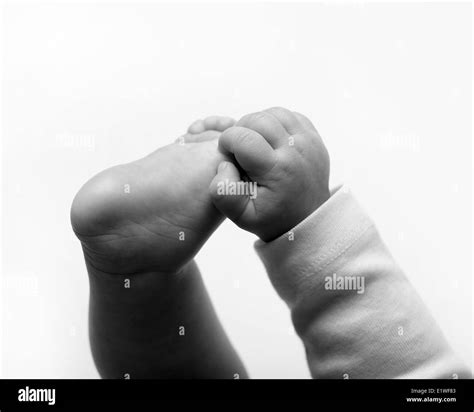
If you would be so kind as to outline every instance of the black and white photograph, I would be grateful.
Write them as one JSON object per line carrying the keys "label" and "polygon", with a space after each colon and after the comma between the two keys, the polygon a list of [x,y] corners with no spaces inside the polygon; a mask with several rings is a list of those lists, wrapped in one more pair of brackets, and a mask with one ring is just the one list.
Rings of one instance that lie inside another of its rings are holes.
{"label": "black and white photograph", "polygon": [[197,396],[213,392],[238,397],[251,390],[261,398],[268,396],[296,398],[303,392],[312,399],[350,399],[349,389],[368,399],[376,386],[394,391],[399,411],[411,404],[459,406],[462,400],[474,409],[472,381],[473,360],[472,127],[472,2],[306,1],[302,2],[152,1],[39,1],[3,1],[1,11],[0,398],[1,411],[39,406],[68,408],[73,384],[105,388],[101,396],[125,401],[127,390],[148,391],[158,400],[184,385]]}

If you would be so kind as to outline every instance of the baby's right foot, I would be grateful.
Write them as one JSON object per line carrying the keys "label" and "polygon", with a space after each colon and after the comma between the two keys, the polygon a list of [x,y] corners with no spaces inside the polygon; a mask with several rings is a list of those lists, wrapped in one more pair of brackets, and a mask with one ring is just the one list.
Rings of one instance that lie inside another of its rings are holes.
{"label": "baby's right foot", "polygon": [[223,219],[212,203],[208,189],[218,164],[227,158],[217,148],[217,139],[225,128],[233,124],[231,119],[215,118],[196,123],[185,136],[142,159],[104,171],[85,184],[74,200],[71,213],[73,227],[82,243],[90,281],[89,326],[92,354],[101,376],[107,378],[224,378],[247,377],[245,369],[221,325],[208,295],[198,268],[192,258]]}
{"label": "baby's right foot", "polygon": [[100,173],[87,182],[76,195],[71,210],[71,218],[73,229],[81,241],[87,262],[95,269],[102,272],[126,274],[146,271],[175,272],[191,260],[211,234],[223,220],[223,216],[213,205],[208,189],[219,163],[227,159],[226,155],[217,150],[217,139],[222,131],[234,124],[232,119],[225,117],[213,117],[193,123],[186,134],[174,143],[159,149],[142,159],[126,164],[113,167]]}

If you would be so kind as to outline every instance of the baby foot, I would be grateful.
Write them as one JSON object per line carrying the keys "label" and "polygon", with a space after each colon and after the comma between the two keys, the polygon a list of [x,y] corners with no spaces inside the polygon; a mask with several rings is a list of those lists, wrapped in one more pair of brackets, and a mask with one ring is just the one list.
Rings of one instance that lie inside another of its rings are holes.
{"label": "baby foot", "polygon": [[207,190],[219,163],[228,158],[217,149],[217,139],[223,130],[235,123],[231,118],[213,116],[193,123],[186,134],[174,143],[159,149],[145,157],[130,163],[113,167],[102,172],[91,179],[80,189],[73,202],[71,210],[71,220],[74,231],[81,241],[86,260],[93,268],[102,272],[126,274],[148,271],[176,272],[194,257],[208,238],[223,220],[223,216],[214,206]]}

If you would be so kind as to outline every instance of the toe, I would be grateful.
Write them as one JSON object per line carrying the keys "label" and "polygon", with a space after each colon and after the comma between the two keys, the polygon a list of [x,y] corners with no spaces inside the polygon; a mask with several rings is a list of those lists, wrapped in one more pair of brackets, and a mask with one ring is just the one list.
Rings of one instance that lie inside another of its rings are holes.
{"label": "toe", "polygon": [[225,116],[210,116],[203,119],[199,119],[192,123],[189,127],[187,133],[193,135],[202,133],[208,131],[215,131],[222,132],[227,129],[231,127],[235,124],[235,120],[233,118]]}
{"label": "toe", "polygon": [[235,120],[233,118],[224,116],[210,116],[206,118],[205,118],[203,122],[204,124],[205,130],[212,130],[221,131],[221,132],[231,127],[235,124]]}
{"label": "toe", "polygon": [[189,127],[187,132],[190,134],[198,134],[204,132],[206,129],[204,125],[204,123],[202,119],[197,119],[199,120],[194,121]]}
{"label": "toe", "polygon": [[188,135],[186,139],[186,142],[191,143],[195,143],[207,141],[212,140],[216,140],[220,137],[221,133],[221,132],[213,130],[208,130],[201,133],[192,135]]}

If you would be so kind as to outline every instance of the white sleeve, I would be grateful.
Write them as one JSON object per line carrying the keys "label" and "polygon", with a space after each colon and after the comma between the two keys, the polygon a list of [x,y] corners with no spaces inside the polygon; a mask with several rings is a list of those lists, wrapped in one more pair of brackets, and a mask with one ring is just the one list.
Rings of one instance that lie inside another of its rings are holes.
{"label": "white sleeve", "polygon": [[388,251],[373,223],[357,202],[349,190],[345,187],[338,190],[327,202],[288,233],[268,243],[257,241],[255,247],[265,266],[271,281],[278,293],[290,308],[295,329],[303,341],[311,374],[316,378],[472,378],[471,373],[456,357],[446,341],[441,331],[416,292]]}

